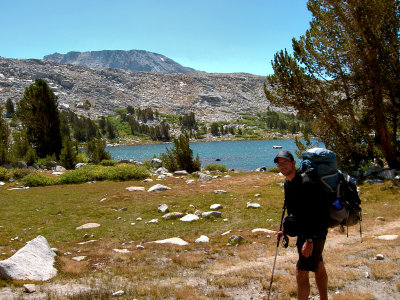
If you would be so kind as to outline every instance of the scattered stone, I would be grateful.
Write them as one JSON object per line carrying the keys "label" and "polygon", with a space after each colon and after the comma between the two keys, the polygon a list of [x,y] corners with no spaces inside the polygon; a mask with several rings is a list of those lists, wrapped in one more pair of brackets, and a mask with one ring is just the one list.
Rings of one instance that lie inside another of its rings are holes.
{"label": "scattered stone", "polygon": [[382,171],[382,167],[378,165],[374,165],[376,166],[372,166],[365,172],[365,176],[368,177],[372,175],[376,175]]}
{"label": "scattered stone", "polygon": [[126,190],[131,192],[136,191],[145,191],[145,188],[144,187],[140,187],[130,186],[132,187],[127,187]]}
{"label": "scattered stone", "polygon": [[228,222],[230,220],[226,219],[223,219],[224,222]]}
{"label": "scattered stone", "polygon": [[214,204],[210,206],[210,209],[214,210],[218,209],[222,209],[224,207],[220,204]]}
{"label": "scattered stone", "polygon": [[378,238],[376,239],[391,241],[396,240],[398,239],[398,235],[382,235],[375,238]]}
{"label": "scattered stone", "polygon": [[[75,165],[75,169],[79,169],[81,167],[85,165],[87,165],[87,163],[79,163]],[[43,167],[41,166],[40,166],[41,168]],[[43,170],[45,168],[44,166]]]}
{"label": "scattered stone", "polygon": [[195,206],[191,204],[188,206],[191,208],[195,208]]}
{"label": "scattered stone", "polygon": [[384,260],[384,258],[385,258],[383,254],[377,254],[375,258],[375,260]]}
{"label": "scattered stone", "polygon": [[98,240],[91,240],[87,241],[78,243],[78,245],[83,245],[95,242]]}
{"label": "scattered stone", "polygon": [[184,216],[185,217],[180,218],[180,221],[186,222],[190,222],[199,220],[199,217],[197,215],[193,214],[188,214]]}
{"label": "scattered stone", "polygon": [[393,180],[395,178],[395,174],[396,170],[395,169],[392,169],[388,170],[384,170],[378,174],[378,177],[385,180]]}
{"label": "scattered stone", "polygon": [[72,257],[72,260],[77,261],[79,262],[84,260],[84,258],[85,260],[87,256],[75,256],[77,257]]}
{"label": "scattered stone", "polygon": [[196,180],[190,179],[192,180],[186,180],[185,182],[186,184],[190,184],[194,182]]}
{"label": "scattered stone", "polygon": [[72,255],[72,253],[70,252],[66,252],[65,251],[64,256]]}
{"label": "scattered stone", "polygon": [[261,197],[261,194],[256,194],[253,196],[257,197]]}
{"label": "scattered stone", "polygon": [[36,292],[36,288],[35,284],[24,284],[23,287],[25,292],[28,293],[32,293]]}
{"label": "scattered stone", "polygon": [[130,253],[131,252],[127,249],[113,249],[114,252],[126,254]]}
{"label": "scattered stone", "polygon": [[4,182],[0,181],[0,186],[4,186],[6,184]]}
{"label": "scattered stone", "polygon": [[261,206],[260,204],[251,202],[250,200],[248,203],[247,201],[247,208],[260,208]]}
{"label": "scattered stone", "polygon": [[145,222],[148,223],[158,223],[158,219],[152,219],[152,220]]}
{"label": "scattered stone", "polygon": [[139,250],[143,250],[145,248],[141,245],[137,245],[136,248],[137,249]]}
{"label": "scattered stone", "polygon": [[149,243],[166,244],[173,244],[181,246],[188,245],[189,243],[180,238],[176,237],[172,238],[161,240],[150,242]]}
{"label": "scattered stone", "polygon": [[209,242],[209,238],[207,237],[208,236],[202,235],[194,242],[199,243],[207,243]]}
{"label": "scattered stone", "polygon": [[364,182],[366,183],[371,183],[372,184],[381,183],[384,181],[380,179],[369,179]]}
{"label": "scattered stone", "polygon": [[28,187],[27,187],[21,186],[23,187],[18,187],[7,189],[10,190],[26,190],[30,188]]}
{"label": "scattered stone", "polygon": [[229,238],[229,244],[233,245],[237,245],[242,243],[246,240],[240,235],[234,235]]}
{"label": "scattered stone", "polygon": [[65,172],[66,170],[67,169],[62,166],[58,165],[57,165],[54,170],[58,172]]}
{"label": "scattered stone", "polygon": [[175,170],[174,175],[181,176],[189,175],[189,173],[185,170],[179,170],[181,171],[176,171]]}
{"label": "scattered stone", "polygon": [[369,272],[365,272],[365,278],[370,278],[370,276]]}
{"label": "scattered stone", "polygon": [[271,234],[276,234],[277,232],[272,230],[261,228],[255,228],[257,229],[253,229],[252,232],[254,233],[261,232]]}
{"label": "scattered stone", "polygon": [[57,256],[59,254],[59,250],[56,248],[51,248],[51,249]]}
{"label": "scattered stone", "polygon": [[228,231],[227,231],[221,234],[221,236],[223,236],[228,234],[232,231],[230,230]]}
{"label": "scattered stone", "polygon": [[125,292],[121,290],[118,291],[113,293],[112,296],[121,296],[125,294]]}
{"label": "scattered stone", "polygon": [[207,174],[201,173],[199,171],[198,175],[199,175],[198,181],[208,181],[212,180],[212,176]]}
{"label": "scattered stone", "polygon": [[169,211],[169,209],[167,204],[162,204],[158,205],[158,211],[164,213],[170,212]]}
{"label": "scattered stone", "polygon": [[217,194],[223,194],[228,193],[224,190],[214,190],[214,193]]}
{"label": "scattered stone", "polygon": [[223,177],[227,178],[231,178],[231,176],[230,175],[226,175]]}
{"label": "scattered stone", "polygon": [[162,216],[163,219],[168,220],[172,220],[176,219],[181,218],[185,215],[184,214],[180,212],[170,212],[172,213],[168,213]]}
{"label": "scattered stone", "polygon": [[82,225],[76,228],[76,230],[87,229],[95,228],[100,227],[100,224],[96,223],[88,223],[83,225]]}
{"label": "scattered stone", "polygon": [[140,221],[143,219],[140,217],[139,217],[135,220]]}
{"label": "scattered stone", "polygon": [[207,218],[211,217],[220,218],[222,217],[222,213],[218,211],[212,211],[208,212],[204,212],[202,213],[202,217]]}
{"label": "scattered stone", "polygon": [[169,171],[165,168],[161,167],[155,171],[157,172],[155,173],[159,174],[163,174],[168,172]]}
{"label": "scattered stone", "polygon": [[151,167],[154,168],[160,168],[162,165],[162,160],[155,158],[154,157],[151,161]]}
{"label": "scattered stone", "polygon": [[149,188],[148,192],[159,191],[169,190],[172,189],[168,187],[160,184],[157,184],[155,185],[150,188]]}
{"label": "scattered stone", "polygon": [[376,220],[379,221],[385,221],[385,218],[383,217],[377,217]]}
{"label": "scattered stone", "polygon": [[99,201],[102,202],[106,201],[106,198],[103,198]]}
{"label": "scattered stone", "polygon": [[199,210],[197,210],[193,213],[197,216],[201,216],[202,212]]}
{"label": "scattered stone", "polygon": [[1,277],[5,279],[9,278],[19,280],[26,280],[43,281],[48,280],[57,275],[57,271],[53,266],[56,254],[52,251],[47,241],[44,237],[39,235],[34,239],[30,241],[22,248],[17,251],[14,255],[7,259],[0,262],[0,271]]}

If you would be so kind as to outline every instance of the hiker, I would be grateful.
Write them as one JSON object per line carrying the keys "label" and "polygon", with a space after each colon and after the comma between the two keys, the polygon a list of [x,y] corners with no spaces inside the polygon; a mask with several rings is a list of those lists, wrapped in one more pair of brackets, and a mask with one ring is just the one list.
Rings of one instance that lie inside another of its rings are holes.
{"label": "hiker", "polygon": [[285,204],[289,215],[284,218],[283,225],[283,231],[279,231],[277,235],[278,241],[285,235],[293,236],[297,236],[297,240],[296,244],[299,257],[296,266],[297,296],[299,300],[308,299],[310,291],[309,271],[315,272],[315,278],[320,297],[320,300],[328,300],[327,289],[328,278],[322,257],[325,242],[327,233],[329,213],[329,202],[324,199],[322,190],[320,186],[310,180],[303,182],[303,178],[300,171],[296,170],[295,161],[292,154],[288,151],[280,151],[276,156],[274,160],[280,172],[286,177],[284,185],[285,199]]}

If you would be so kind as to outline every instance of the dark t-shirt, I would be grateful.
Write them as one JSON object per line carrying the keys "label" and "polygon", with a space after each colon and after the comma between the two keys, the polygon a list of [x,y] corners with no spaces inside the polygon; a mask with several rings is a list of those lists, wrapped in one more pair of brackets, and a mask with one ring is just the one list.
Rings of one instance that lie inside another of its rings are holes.
{"label": "dark t-shirt", "polygon": [[324,196],[324,192],[322,186],[315,182],[308,180],[304,180],[300,173],[296,171],[296,175],[291,182],[286,178],[284,186],[286,207],[289,215],[293,215],[295,218],[297,226],[298,226],[299,238],[303,239],[317,237],[325,237],[327,233],[329,213],[329,201]]}

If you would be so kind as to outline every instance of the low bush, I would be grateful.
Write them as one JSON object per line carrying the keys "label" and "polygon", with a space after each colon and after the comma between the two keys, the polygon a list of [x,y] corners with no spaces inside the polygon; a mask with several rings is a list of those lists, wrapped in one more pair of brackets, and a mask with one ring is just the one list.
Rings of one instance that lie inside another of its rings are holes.
{"label": "low bush", "polygon": [[119,163],[117,162],[119,161],[111,160],[104,160],[99,163],[103,166],[114,166]]}
{"label": "low bush", "polygon": [[107,179],[110,180],[126,181],[129,180],[142,180],[149,176],[147,169],[141,166],[137,166],[132,164],[119,164],[107,170]]}
{"label": "low bush", "polygon": [[278,167],[275,166],[270,168],[269,167],[268,172],[279,173],[281,172],[279,171]]}
{"label": "low bush", "polygon": [[18,169],[12,169],[11,174],[12,177],[16,179],[21,179],[33,172],[30,169],[26,168],[21,169],[17,168]]}
{"label": "low bush", "polygon": [[211,164],[207,164],[204,168],[206,170],[210,171],[214,171],[227,172],[227,169],[225,165],[216,163],[209,163]]}
{"label": "low bush", "polygon": [[11,175],[10,171],[3,167],[0,167],[0,180],[10,180],[8,179],[12,176]]}
{"label": "low bush", "polygon": [[58,184],[59,180],[58,178],[51,178],[42,174],[38,173],[31,173],[26,176],[22,180],[25,186],[33,187],[44,186],[53,185]]}

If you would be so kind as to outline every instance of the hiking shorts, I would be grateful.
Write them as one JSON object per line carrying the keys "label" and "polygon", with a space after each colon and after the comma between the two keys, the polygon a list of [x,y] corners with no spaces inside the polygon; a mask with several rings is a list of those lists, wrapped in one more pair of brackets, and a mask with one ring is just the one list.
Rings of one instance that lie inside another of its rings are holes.
{"label": "hiking shorts", "polygon": [[305,239],[298,238],[297,243],[296,243],[298,251],[299,257],[298,261],[296,265],[296,269],[315,272],[317,271],[319,263],[323,261],[322,254],[323,251],[326,238],[324,237],[318,237],[313,239],[313,249],[312,254],[311,256],[307,258],[302,255],[302,247],[305,241]]}

